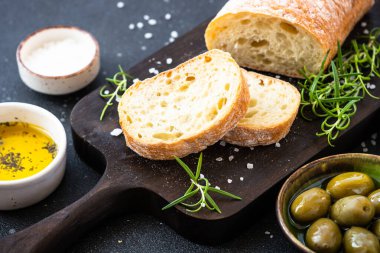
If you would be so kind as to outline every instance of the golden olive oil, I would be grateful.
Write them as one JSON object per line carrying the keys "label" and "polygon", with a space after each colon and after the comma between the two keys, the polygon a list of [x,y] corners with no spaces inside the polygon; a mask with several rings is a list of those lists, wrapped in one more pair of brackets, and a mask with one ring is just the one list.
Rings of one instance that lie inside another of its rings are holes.
{"label": "golden olive oil", "polygon": [[6,122],[4,123],[0,123],[0,180],[15,180],[25,178],[37,173],[45,168],[49,164],[51,163],[55,156],[58,148],[52,138],[48,135],[47,131],[40,127],[32,124],[21,122]]}

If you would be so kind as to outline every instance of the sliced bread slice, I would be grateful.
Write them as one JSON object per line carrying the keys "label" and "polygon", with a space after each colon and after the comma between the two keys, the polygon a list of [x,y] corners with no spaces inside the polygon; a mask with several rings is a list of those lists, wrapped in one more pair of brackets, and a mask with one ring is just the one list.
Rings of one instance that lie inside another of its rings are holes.
{"label": "sliced bread slice", "polygon": [[238,123],[237,127],[226,134],[223,139],[229,143],[241,146],[246,146],[269,145],[277,142],[287,135],[294,120],[297,114],[300,103],[300,94],[294,86],[287,82],[274,78],[266,76],[253,72],[242,70],[245,78],[249,87],[250,97],[250,102],[248,110],[243,119]]}
{"label": "sliced bread slice", "polygon": [[211,50],[192,59],[172,69],[140,82],[136,83],[125,92],[118,106],[119,119],[126,141],[127,146],[140,155],[149,159],[162,160],[174,159],[175,156],[180,157],[203,150],[208,146],[213,144],[219,140],[230,130],[234,128],[247,111],[249,100],[249,91],[241,70],[230,54],[217,50]]}

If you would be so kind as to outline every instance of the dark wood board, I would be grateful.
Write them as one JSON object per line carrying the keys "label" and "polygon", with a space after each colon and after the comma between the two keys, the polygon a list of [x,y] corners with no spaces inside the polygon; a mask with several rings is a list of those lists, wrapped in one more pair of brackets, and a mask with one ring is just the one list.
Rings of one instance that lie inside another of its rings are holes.
{"label": "dark wood board", "polygon": [[[154,215],[168,224],[179,233],[190,239],[203,243],[220,243],[238,233],[245,226],[255,220],[254,214],[260,209],[258,199],[265,197],[265,193],[299,167],[314,157],[335,153],[353,144],[356,138],[364,134],[363,129],[372,124],[371,120],[380,109],[380,101],[368,98],[361,102],[359,109],[352,121],[350,128],[343,133],[334,149],[328,146],[326,139],[314,136],[320,127],[320,121],[310,122],[297,118],[289,134],[281,143],[281,147],[277,148],[273,145],[264,147],[257,147],[253,150],[239,147],[239,152],[234,151],[235,146],[226,144],[225,148],[218,143],[204,151],[204,167],[202,172],[213,184],[242,197],[243,201],[237,201],[215,197],[223,213],[221,214],[210,212],[188,213],[182,208],[173,208],[166,211],[160,211],[166,203],[182,195],[188,185],[188,177],[175,161],[152,161],[140,157],[126,147],[123,136],[113,137],[109,133],[119,125],[116,106],[109,110],[103,122],[99,122],[99,116],[105,102],[98,95],[99,90],[95,90],[79,102],[72,111],[71,120],[74,143],[78,154],[96,169],[103,172],[103,176],[97,185],[81,199],[55,214],[24,230],[0,240],[0,252],[50,252],[63,251],[72,241],[103,219],[108,216],[123,212],[147,212]],[[141,79],[150,76],[148,69],[154,67],[161,71],[170,67],[165,64],[157,65],[156,60],[165,63],[165,58],[173,58],[173,66],[205,51],[203,36],[207,21],[192,31],[129,70],[128,72]],[[380,26],[380,3],[376,5],[365,19],[369,27]],[[195,169],[197,155],[190,155],[183,160]],[[363,29],[359,25],[353,33],[353,36],[361,33]],[[373,93],[380,97],[380,89],[376,88]],[[247,163],[253,163],[254,169],[247,169]],[[380,79],[373,81],[379,88]],[[223,162],[216,161],[217,157],[223,157]],[[227,160],[230,155],[235,156],[232,161]],[[232,179],[232,183],[228,183],[227,179]],[[295,84],[295,79],[289,81]],[[242,182],[239,177],[245,178]]]}

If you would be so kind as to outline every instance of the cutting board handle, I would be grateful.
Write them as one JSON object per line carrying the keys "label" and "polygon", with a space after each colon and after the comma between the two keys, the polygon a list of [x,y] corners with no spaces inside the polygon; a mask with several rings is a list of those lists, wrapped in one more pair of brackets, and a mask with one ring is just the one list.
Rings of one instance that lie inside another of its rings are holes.
{"label": "cutting board handle", "polygon": [[69,206],[37,223],[13,235],[8,236],[0,240],[0,252],[6,253],[41,252],[59,252],[64,250],[71,242],[75,240],[87,230],[106,217],[112,212],[114,206],[117,201],[117,197],[121,191],[128,190],[111,184],[104,176],[101,180],[93,189],[80,199]]}

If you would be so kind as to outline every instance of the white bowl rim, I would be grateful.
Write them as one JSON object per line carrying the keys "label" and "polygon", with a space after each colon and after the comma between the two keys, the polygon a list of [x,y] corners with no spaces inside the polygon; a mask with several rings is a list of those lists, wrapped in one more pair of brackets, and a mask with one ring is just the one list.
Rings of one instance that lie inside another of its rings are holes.
{"label": "white bowl rim", "polygon": [[[0,180],[0,187],[5,186],[15,186],[29,183],[44,177],[53,170],[58,168],[60,163],[66,158],[67,141],[66,134],[65,130],[62,124],[56,116],[47,110],[41,107],[32,104],[17,102],[3,102],[5,103],[0,103],[0,107],[5,106],[9,106],[10,108],[15,107],[28,110],[29,109],[36,110],[46,115],[51,118],[54,122],[59,131],[62,135],[62,143],[57,143],[58,147],[58,150],[55,158],[43,169],[35,174],[24,178],[13,180]],[[55,138],[51,136],[53,139]]]}
{"label": "white bowl rim", "polygon": [[[49,26],[41,28],[33,32],[26,36],[26,38],[21,41],[17,48],[16,55],[16,57],[18,61],[30,74],[46,79],[64,79],[79,75],[84,72],[90,67],[95,64],[96,61],[99,55],[99,44],[95,37],[90,33],[87,31],[75,26],[60,25],[57,25],[53,26]],[[47,30],[53,30],[55,29],[70,29],[78,31],[86,34],[90,36],[91,39],[95,45],[95,52],[91,60],[88,64],[84,66],[80,69],[72,73],[66,75],[62,75],[50,76],[40,74],[33,71],[25,65],[21,56],[21,51],[23,47],[28,41],[30,39],[36,35]]]}

